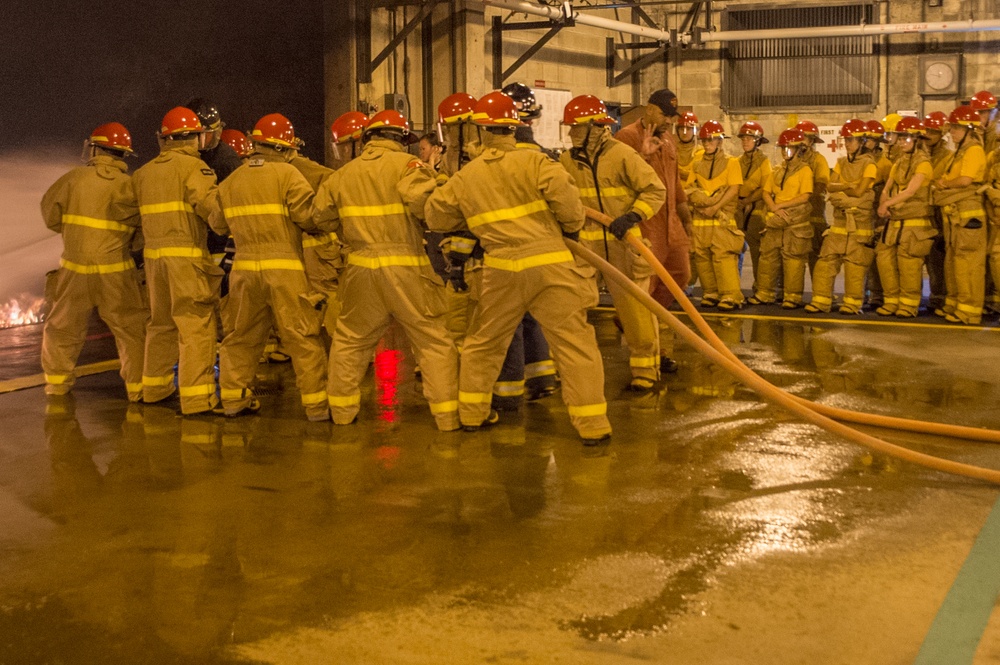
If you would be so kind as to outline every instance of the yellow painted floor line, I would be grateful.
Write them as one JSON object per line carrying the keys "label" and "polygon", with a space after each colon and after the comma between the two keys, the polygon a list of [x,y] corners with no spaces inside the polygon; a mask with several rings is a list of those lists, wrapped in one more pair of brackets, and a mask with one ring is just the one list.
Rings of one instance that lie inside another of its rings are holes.
{"label": "yellow painted floor line", "polygon": [[[846,316],[842,318],[818,318],[810,316],[786,316],[762,314],[743,314],[712,312],[705,312],[701,314],[706,318],[733,318],[797,322],[806,325],[817,323],[825,323],[845,325],[864,325],[902,327],[911,327],[935,329],[945,329],[969,331],[989,331],[1000,332],[1000,327],[994,326],[985,326],[959,325],[944,323],[924,323],[893,320],[882,321],[878,320],[862,319]],[[681,316],[688,316],[686,312],[670,310],[676,315]]]}
{"label": "yellow painted floor line", "polygon": [[[0,381],[0,394],[31,388],[42,386],[45,384],[44,374],[39,374],[4,381]],[[116,371],[120,369],[120,362],[117,358],[113,360],[103,361],[86,365],[79,366],[73,371],[77,378],[110,371]]]}

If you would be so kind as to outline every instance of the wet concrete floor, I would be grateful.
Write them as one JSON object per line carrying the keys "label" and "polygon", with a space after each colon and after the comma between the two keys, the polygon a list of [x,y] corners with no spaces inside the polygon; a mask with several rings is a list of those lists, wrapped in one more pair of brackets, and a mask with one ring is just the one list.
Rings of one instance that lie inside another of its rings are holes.
{"label": "wet concrete floor", "polygon": [[[606,389],[615,436],[607,446],[585,450],[576,438],[558,394],[504,415],[500,426],[475,433],[437,433],[413,379],[412,362],[393,339],[382,348],[366,385],[360,422],[347,428],[304,421],[289,365],[262,367],[264,409],[259,416],[239,419],[181,418],[173,406],[126,406],[118,376],[110,372],[81,379],[71,399],[46,399],[40,388],[0,395],[0,663],[432,663],[913,664],[1000,491],[993,486],[924,469],[869,453],[771,406],[683,346],[677,348],[680,369],[656,395],[637,397],[627,392],[627,359],[613,325],[605,319],[597,326],[608,371]],[[745,361],[771,381],[801,396],[853,409],[1000,429],[1000,332],[715,319],[712,326]],[[917,450],[1000,469],[1000,447],[868,429]],[[1000,663],[1000,612],[994,612],[974,649],[976,664]]]}

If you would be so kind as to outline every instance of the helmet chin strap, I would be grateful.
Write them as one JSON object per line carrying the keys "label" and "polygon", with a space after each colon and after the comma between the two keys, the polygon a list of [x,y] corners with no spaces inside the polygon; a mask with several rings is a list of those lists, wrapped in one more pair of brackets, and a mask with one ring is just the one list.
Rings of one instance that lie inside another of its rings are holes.
{"label": "helmet chin strap", "polygon": [[574,158],[581,157],[587,157],[587,148],[593,127],[593,123],[588,123],[586,133],[580,147],[575,146],[570,150]]}

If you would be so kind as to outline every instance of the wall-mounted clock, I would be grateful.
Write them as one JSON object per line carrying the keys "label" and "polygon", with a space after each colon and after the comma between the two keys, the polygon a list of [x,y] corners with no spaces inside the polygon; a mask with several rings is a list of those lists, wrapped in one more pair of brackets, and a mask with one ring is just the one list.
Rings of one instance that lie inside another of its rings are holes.
{"label": "wall-mounted clock", "polygon": [[960,87],[962,57],[960,53],[949,53],[945,54],[920,55],[918,71],[920,78],[918,88],[921,95],[928,96],[958,96]]}

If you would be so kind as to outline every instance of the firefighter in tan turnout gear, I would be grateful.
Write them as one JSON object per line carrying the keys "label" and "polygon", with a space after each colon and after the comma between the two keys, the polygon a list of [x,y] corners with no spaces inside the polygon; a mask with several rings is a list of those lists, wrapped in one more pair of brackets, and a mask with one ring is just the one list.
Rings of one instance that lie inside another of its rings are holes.
{"label": "firefighter in tan turnout gear", "polygon": [[761,233],[764,229],[764,220],[766,208],[763,202],[763,188],[772,171],[771,163],[759,148],[768,142],[762,126],[755,121],[747,121],[741,126],[738,134],[743,152],[738,161],[743,181],[739,191],[739,202],[736,214],[738,225],[744,232],[752,263],[753,274],[756,281],[759,269]]}
{"label": "firefighter in tan turnout gear", "polygon": [[41,201],[42,216],[49,229],[62,234],[64,247],[55,281],[54,303],[44,325],[41,359],[48,395],[60,395],[69,392],[75,380],[73,370],[86,339],[89,316],[95,307],[114,335],[129,401],[136,402],[142,398],[142,362],[146,327],[149,317],[141,292],[135,263],[128,252],[139,223],[139,212],[132,184],[123,158],[133,153],[130,133],[123,125],[113,122],[96,127],[87,142],[87,164],[64,175],[47,190]]}
{"label": "firefighter in tan turnout gear", "polygon": [[865,278],[874,258],[872,217],[875,195],[872,188],[877,176],[877,168],[874,158],[862,150],[868,131],[865,121],[851,118],[842,126],[838,134],[847,155],[838,159],[828,184],[829,200],[833,207],[833,222],[826,233],[813,275],[813,298],[805,308],[807,312],[829,312],[832,306],[834,281],[842,265],[844,268],[844,297],[838,313],[848,315],[861,313],[864,300]]}
{"label": "firefighter in tan turnout gear", "polygon": [[738,269],[738,259],[744,245],[744,231],[738,227],[735,217],[740,186],[744,183],[737,159],[726,155],[722,149],[722,142],[727,137],[719,121],[709,120],[699,130],[698,136],[704,152],[692,163],[685,189],[692,212],[693,222],[692,245],[694,266],[703,289],[701,304],[704,308],[717,306],[721,310],[734,310],[742,307],[744,302]]}
{"label": "firefighter in tan turnout gear", "polygon": [[748,299],[749,304],[756,305],[775,302],[778,279],[782,274],[784,289],[783,309],[794,309],[801,306],[806,265],[812,245],[813,228],[810,222],[813,174],[805,159],[807,148],[807,139],[801,130],[793,128],[783,131],[777,142],[784,162],[773,171],[765,184],[763,198],[768,209],[760,250],[760,266],[755,294]]}
{"label": "firefighter in tan turnout gear", "polygon": [[987,243],[987,225],[982,193],[978,192],[986,176],[986,157],[976,131],[980,123],[979,115],[969,106],[960,106],[949,115],[949,129],[956,152],[948,162],[943,175],[934,182],[932,190],[933,203],[941,209],[946,245],[945,271],[948,294],[943,312],[947,321],[978,325],[981,321],[985,287],[985,262]]}
{"label": "firefighter in tan turnout gear", "polygon": [[231,300],[236,304],[235,329],[226,336],[220,348],[220,392],[225,414],[230,416],[258,410],[260,405],[250,390],[257,366],[271,329],[276,326],[284,347],[291,357],[303,406],[309,419],[315,421],[330,419],[326,390],[326,352],[319,334],[321,316],[314,304],[304,265],[302,231],[317,231],[311,219],[312,187],[296,168],[286,161],[287,155],[295,153],[296,138],[290,122],[278,114],[270,114],[257,123],[252,134],[257,153],[219,186],[218,192],[224,220],[214,220],[217,233],[231,233],[237,249],[231,274]]}
{"label": "firefighter in tan turnout gear", "polygon": [[458,352],[440,317],[444,308],[438,279],[423,248],[423,228],[420,223],[426,199],[435,187],[435,172],[405,151],[405,145],[413,140],[408,121],[397,111],[387,110],[374,114],[363,134],[364,149],[360,156],[338,169],[322,183],[314,201],[312,218],[324,231],[337,233],[351,249],[341,281],[342,309],[334,337],[329,369],[328,397],[335,424],[351,424],[360,410],[360,384],[375,348],[393,318],[403,327],[423,373],[423,390],[440,431],[458,429]]}
{"label": "firefighter in tan turnout gear", "polygon": [[147,331],[143,377],[143,401],[160,402],[174,393],[174,364],[178,363],[178,385],[182,413],[189,414],[211,411],[217,404],[214,368],[217,342],[216,308],[223,272],[210,258],[206,244],[209,227],[207,220],[217,212],[216,175],[200,158],[198,151],[207,135],[197,116],[188,108],[177,107],[165,114],[159,134],[161,154],[135,172],[133,182],[140,209],[145,246],[144,254],[151,313],[151,319]]}
{"label": "firefighter in tan turnout gear", "polygon": [[606,413],[603,365],[593,329],[586,321],[586,310],[598,302],[593,268],[576,262],[564,243],[561,233],[574,234],[583,227],[584,213],[579,194],[565,170],[538,151],[517,149],[514,130],[520,123],[514,101],[497,91],[484,96],[477,104],[473,121],[482,127],[483,152],[433,194],[427,204],[428,225],[435,231],[450,232],[467,227],[479,238],[485,250],[482,291],[476,325],[466,339],[462,356],[459,399],[462,424],[472,430],[497,419],[490,409],[493,387],[514,331],[528,310],[541,325],[563,379],[562,394],[572,422],[586,445],[610,437],[611,429]]}
{"label": "firefighter in tan turnout gear", "polygon": [[822,143],[818,126],[813,122],[806,119],[797,123],[796,128],[804,133],[808,147],[802,158],[809,166],[813,175],[813,190],[810,197],[811,210],[810,215],[810,222],[813,228],[812,247],[808,259],[808,263],[811,275],[819,257],[823,239],[827,226],[825,215],[827,186],[830,179],[830,168],[826,158],[815,149],[816,145]]}
{"label": "firefighter in tan turnout gear", "polygon": [[[563,124],[568,126],[573,148],[560,156],[560,162],[575,180],[584,204],[614,218],[610,229],[590,220],[579,236],[588,248],[605,258],[642,288],[649,292],[652,269],[624,239],[626,233],[642,238],[639,223],[652,217],[665,203],[666,189],[654,170],[636,151],[612,137],[609,127],[613,122],[603,102],[594,96],[584,95],[571,100],[564,109]],[[656,319],[649,310],[615,283],[609,281],[608,286],[630,350],[631,390],[650,391],[659,377],[659,331]]]}
{"label": "firefighter in tan turnout gear", "polygon": [[929,185],[933,176],[933,167],[927,154],[918,147],[924,129],[918,118],[902,117],[893,131],[896,136],[894,143],[899,153],[881,194],[878,215],[889,219],[876,246],[876,259],[884,296],[884,305],[875,311],[884,316],[894,314],[898,317],[912,318],[917,315],[921,299],[923,264],[938,233],[934,227]]}

